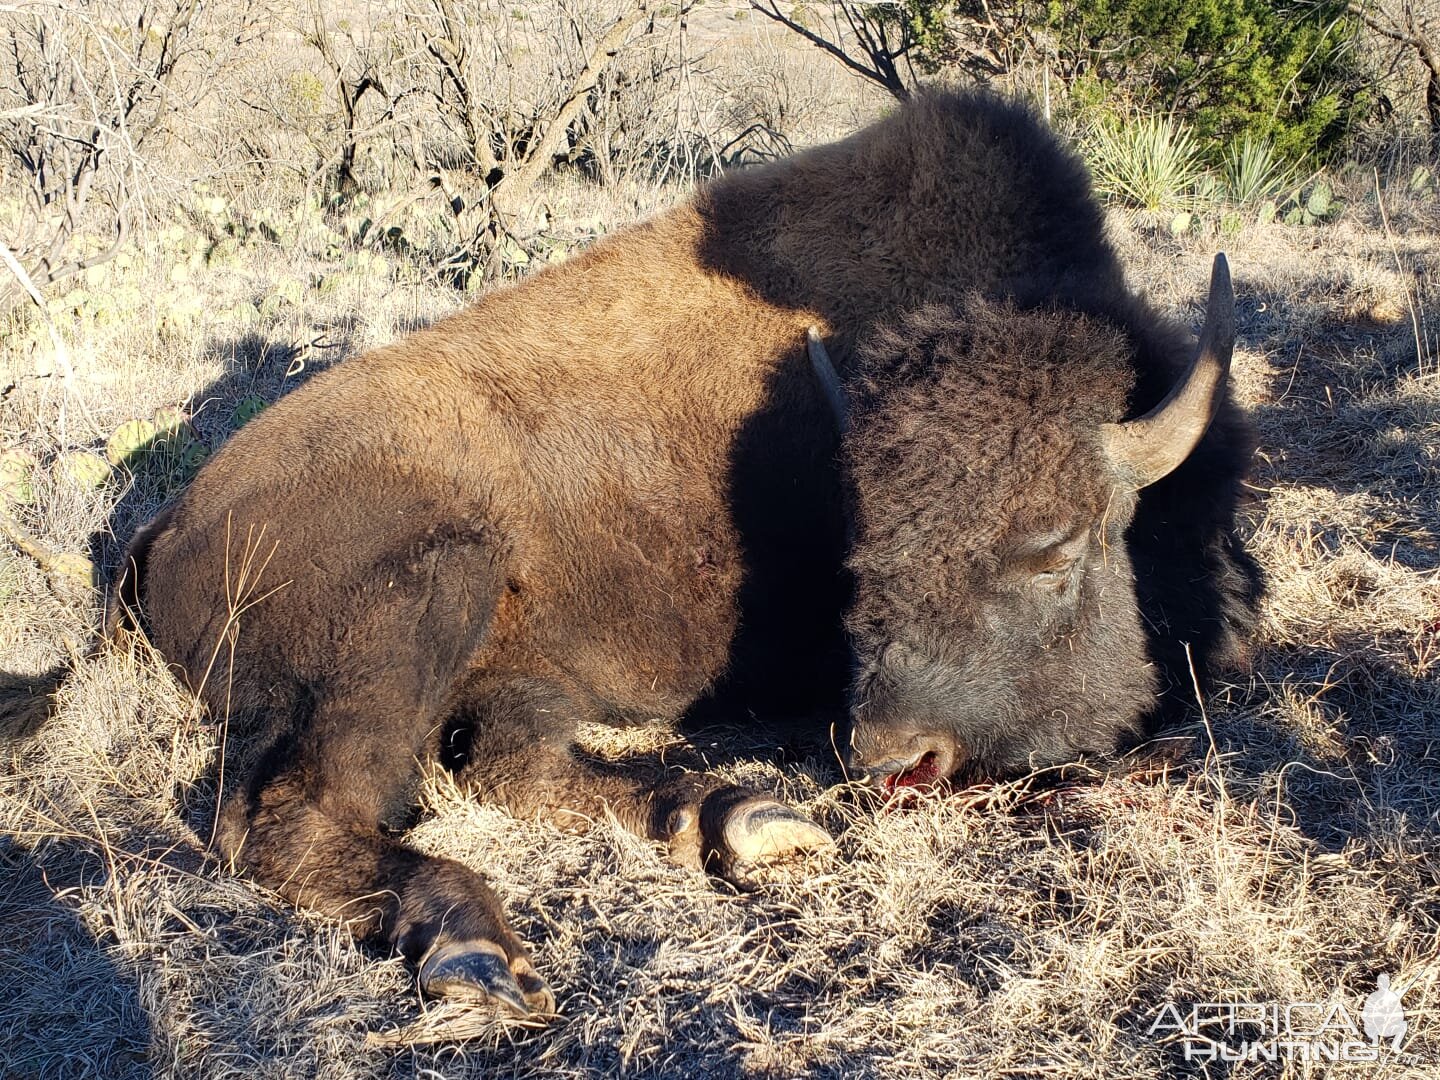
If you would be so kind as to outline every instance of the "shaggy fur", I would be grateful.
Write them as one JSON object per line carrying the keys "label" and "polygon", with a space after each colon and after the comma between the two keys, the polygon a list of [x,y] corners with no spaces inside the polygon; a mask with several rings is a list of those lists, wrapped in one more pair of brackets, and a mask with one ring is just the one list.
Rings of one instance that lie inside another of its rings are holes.
{"label": "shaggy fur", "polygon": [[[480,795],[571,827],[607,811],[695,863],[714,845],[706,823],[736,795],[695,774],[601,768],[572,749],[579,721],[667,720],[719,699],[730,712],[809,708],[843,688],[844,533],[836,431],[803,357],[805,328],[819,323],[843,372],[854,342],[907,308],[978,294],[1096,314],[1097,324],[1053,324],[1053,349],[1093,339],[1136,372],[1129,410],[1148,409],[1179,374],[1188,343],[1127,293],[1081,168],[1024,110],[980,96],[926,96],[852,139],[719,181],[689,204],[618,235],[425,331],[318,376],[239,431],[178,501],[137,539],[122,596],[142,607],[153,640],[252,755],[230,766],[219,843],[226,856],[293,901],[351,920],[416,959],[445,943],[479,938],[500,943],[525,986],[525,956],[484,882],[466,867],[417,853],[389,835],[411,817],[415,780],[426,763],[444,757]],[[1169,481],[1144,494],[1130,539],[1154,653],[1168,673],[1176,641],[1196,641],[1202,665],[1223,652],[1243,602],[1245,570],[1230,535],[1235,489],[1246,455],[1238,416],[1228,407],[1200,453]],[[1093,364],[1070,374],[1057,362],[1027,394],[1078,425],[1121,412],[1126,385],[1116,367],[1101,398],[1085,402]],[[1063,475],[1038,445],[1026,468],[1074,501],[1086,461],[1078,441]],[[1145,687],[1126,700],[1130,714],[1153,704]],[[1000,514],[1004,492],[992,487],[984,497]],[[1099,492],[1078,491],[1091,513]]]}
{"label": "shaggy fur", "polygon": [[1156,686],[1137,609],[1125,537],[1137,500],[1104,456],[1098,428],[1122,417],[1134,379],[1128,341],[1112,324],[1062,311],[1026,312],[976,296],[959,309],[928,308],[881,332],[860,351],[844,458],[852,509],[855,601],[847,621],[856,658],[851,766],[890,774],[920,753],[936,753],[935,772],[1008,773],[1112,751],[1154,706]]}

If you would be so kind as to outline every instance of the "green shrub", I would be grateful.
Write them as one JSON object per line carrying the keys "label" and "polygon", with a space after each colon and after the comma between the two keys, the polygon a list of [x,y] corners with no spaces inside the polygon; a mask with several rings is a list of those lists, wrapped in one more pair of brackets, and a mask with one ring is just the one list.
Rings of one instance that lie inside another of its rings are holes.
{"label": "green shrub", "polygon": [[1196,202],[1196,189],[1205,175],[1200,144],[1188,127],[1164,117],[1150,117],[1128,122],[1105,121],[1095,124],[1084,144],[1084,149],[1098,191],[1125,204],[1152,211],[1186,209]]}
{"label": "green shrub", "polygon": [[1354,50],[1357,22],[1344,0],[901,0],[876,17],[904,32],[911,57],[927,72],[958,70],[981,80],[1045,66],[1055,87],[1088,122],[1102,116],[1164,113],[1187,123],[1203,145],[1217,149],[1244,135],[1270,142],[1278,156],[1292,162],[1332,150],[1370,104]]}
{"label": "green shrub", "polygon": [[1186,120],[1204,143],[1225,144],[1246,134],[1270,141],[1279,156],[1294,162],[1329,149],[1340,140],[1364,103],[1350,50],[1354,26],[1343,4],[1330,0],[1059,0],[1048,4],[1047,26],[1081,59],[1078,82],[1112,109],[1117,103],[1141,111],[1164,111]]}
{"label": "green shrub", "polygon": [[1232,143],[1222,162],[1225,195],[1230,202],[1243,206],[1258,206],[1269,200],[1276,200],[1296,183],[1296,171],[1293,165],[1280,157],[1269,140],[1246,133]]}

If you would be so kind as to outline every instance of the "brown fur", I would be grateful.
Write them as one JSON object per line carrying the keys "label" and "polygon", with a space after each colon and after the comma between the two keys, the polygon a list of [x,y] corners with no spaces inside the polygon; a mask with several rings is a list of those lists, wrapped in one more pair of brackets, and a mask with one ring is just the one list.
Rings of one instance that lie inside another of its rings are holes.
{"label": "brown fur", "polygon": [[[419,855],[387,835],[407,820],[420,767],[444,756],[474,788],[522,813],[573,825],[607,810],[694,862],[706,856],[707,814],[735,795],[696,775],[599,768],[574,754],[571,735],[579,720],[672,720],[707,694],[792,708],[840,686],[843,534],[835,430],[803,357],[804,329],[819,322],[843,371],[855,341],[902,310],[927,302],[957,302],[974,291],[1120,317],[1126,326],[1155,322],[1125,288],[1081,168],[1021,110],[983,97],[934,95],[843,142],[720,181],[683,206],[618,235],[419,334],[323,373],[242,429],[131,552],[139,572],[130,584],[156,643],[206,701],[260,748],[226,801],[219,843],[230,858],[288,897],[377,930],[414,959],[443,942],[484,936],[523,958],[484,882],[464,867]],[[1143,347],[1131,408],[1158,401],[1183,363],[1180,333],[1161,326]]]}

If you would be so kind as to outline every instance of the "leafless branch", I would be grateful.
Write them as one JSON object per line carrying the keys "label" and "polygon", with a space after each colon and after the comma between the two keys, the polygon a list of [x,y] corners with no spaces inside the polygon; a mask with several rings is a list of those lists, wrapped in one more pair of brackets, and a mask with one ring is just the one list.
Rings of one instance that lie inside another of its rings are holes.
{"label": "leafless branch", "polygon": [[879,25],[862,10],[862,5],[841,2],[838,6],[858,40],[863,57],[859,57],[846,50],[840,42],[838,33],[833,36],[838,40],[827,39],[780,11],[777,0],[750,0],[751,8],[798,35],[836,59],[854,73],[882,87],[901,101],[910,99],[911,91],[899,73],[894,61],[908,52],[911,46],[902,29],[902,42],[892,47],[886,39],[883,25]]}

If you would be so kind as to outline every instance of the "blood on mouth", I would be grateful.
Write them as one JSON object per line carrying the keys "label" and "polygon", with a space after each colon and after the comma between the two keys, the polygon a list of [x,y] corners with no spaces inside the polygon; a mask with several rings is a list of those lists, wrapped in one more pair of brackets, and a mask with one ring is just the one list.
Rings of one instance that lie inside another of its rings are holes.
{"label": "blood on mouth", "polygon": [[893,795],[901,789],[928,787],[940,779],[938,756],[934,751],[926,753],[913,765],[885,778],[884,783],[887,795]]}

